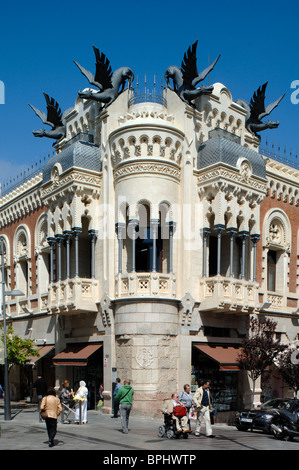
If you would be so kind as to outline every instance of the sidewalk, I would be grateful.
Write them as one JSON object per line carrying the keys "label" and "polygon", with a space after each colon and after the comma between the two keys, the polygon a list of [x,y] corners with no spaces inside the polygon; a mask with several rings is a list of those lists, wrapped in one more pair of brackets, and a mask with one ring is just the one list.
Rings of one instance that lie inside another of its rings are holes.
{"label": "sidewalk", "polygon": [[[47,462],[54,458],[53,463],[57,464],[56,450],[65,450],[70,451],[68,457],[72,463],[79,464],[78,450],[99,451],[88,455],[88,464],[124,464],[131,467],[139,465],[143,468],[148,464],[175,464],[201,465],[202,450],[213,450],[213,461],[221,457],[221,452],[216,455],[214,451],[253,450],[298,450],[299,446],[298,440],[290,441],[277,441],[270,435],[258,432],[240,432],[235,427],[217,424],[213,426],[214,440],[205,436],[203,423],[203,434],[198,438],[192,432],[187,439],[169,439],[165,436],[158,438],[158,428],[163,423],[163,419],[143,418],[131,414],[128,434],[122,434],[120,419],[112,419],[110,415],[104,415],[94,410],[88,410],[88,423],[84,425],[70,424],[63,424],[58,419],[58,430],[54,442],[56,446],[49,448],[45,422],[39,422],[39,415],[35,405],[26,404],[25,406],[12,407],[12,420],[4,422],[3,407],[0,407],[0,422],[2,434],[0,440],[0,451],[11,451],[10,456],[14,463],[19,459],[22,464],[23,454],[14,451],[23,450],[48,450],[46,456]],[[171,458],[182,458],[188,460],[172,462]],[[191,424],[193,432],[196,424],[192,420]],[[51,457],[48,452],[53,452]]]}
{"label": "sidewalk", "polygon": [[[161,419],[138,417],[131,413],[129,424],[129,433],[124,435],[121,431],[121,425],[120,418],[114,419],[110,415],[106,415],[94,410],[88,410],[88,424],[80,425],[74,423],[62,424],[59,416],[58,421],[58,428],[53,449],[60,450],[91,450],[114,451],[123,450],[127,451],[146,450],[176,450],[198,449],[198,439],[192,433],[188,439],[168,439],[166,436],[162,438],[158,437],[158,428],[164,421],[161,413]],[[0,423],[1,427],[0,450],[48,450],[46,427],[44,422],[39,422],[39,416],[35,404],[11,404],[11,411],[12,420],[4,422],[4,409],[0,406]],[[192,422],[191,425],[194,432],[196,422]],[[228,426],[217,426],[222,430]],[[206,442],[207,447],[211,443]]]}

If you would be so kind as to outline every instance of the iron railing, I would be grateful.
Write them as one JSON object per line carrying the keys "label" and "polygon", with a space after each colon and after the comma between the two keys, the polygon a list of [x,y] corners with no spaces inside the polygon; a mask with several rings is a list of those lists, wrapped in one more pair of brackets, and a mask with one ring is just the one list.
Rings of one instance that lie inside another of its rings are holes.
{"label": "iron railing", "polygon": [[150,92],[146,91],[142,93],[134,93],[134,95],[130,98],[128,103],[129,107],[130,107],[136,104],[145,103],[147,102],[160,104],[161,105],[165,107],[167,107],[167,101],[165,97],[163,95],[156,92]]}
{"label": "iron railing", "polygon": [[273,152],[272,152],[267,149],[260,147],[259,152],[260,154],[264,156],[280,162],[286,165],[290,166],[294,168],[299,169],[299,162],[297,156],[297,152],[294,156],[291,152],[287,157],[286,153],[283,155]]}

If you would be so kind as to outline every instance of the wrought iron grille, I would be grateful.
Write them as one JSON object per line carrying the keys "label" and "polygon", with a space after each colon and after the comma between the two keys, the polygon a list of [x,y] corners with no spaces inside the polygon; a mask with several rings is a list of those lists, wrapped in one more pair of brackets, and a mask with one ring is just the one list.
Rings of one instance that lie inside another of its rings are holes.
{"label": "wrought iron grille", "polygon": [[128,103],[129,107],[136,104],[149,102],[153,103],[157,103],[162,105],[167,108],[167,102],[163,95],[155,92],[146,92],[148,91],[141,93],[137,93],[135,94],[130,98]]}

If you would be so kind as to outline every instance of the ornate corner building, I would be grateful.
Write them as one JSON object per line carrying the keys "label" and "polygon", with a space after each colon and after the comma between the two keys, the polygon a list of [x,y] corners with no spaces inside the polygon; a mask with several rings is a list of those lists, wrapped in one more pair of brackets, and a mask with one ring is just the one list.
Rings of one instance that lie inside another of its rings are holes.
{"label": "ornate corner building", "polygon": [[[32,382],[37,370],[42,371],[48,382],[57,386],[67,378],[74,389],[80,379],[85,379],[89,388],[90,407],[95,408],[100,387],[109,392],[116,377],[131,379],[135,390],[133,410],[143,414],[159,412],[163,400],[189,382],[194,389],[202,378],[210,378],[216,408],[225,415],[251,400],[251,385],[245,371],[238,370],[237,358],[241,342],[246,335],[249,315],[267,315],[277,322],[277,333],[285,343],[298,339],[298,288],[299,170],[259,152],[260,139],[246,127],[246,108],[233,100],[230,91],[220,83],[215,83],[210,91],[196,97],[190,106],[174,89],[166,88],[161,96],[151,94],[141,95],[128,88],[105,108],[91,96],[79,96],[73,107],[65,113],[65,135],[55,143],[56,153],[39,172],[0,196],[0,235],[4,240],[4,267],[6,290],[19,289],[25,294],[19,297],[6,297],[6,311],[16,333],[35,340],[41,356],[21,371],[17,367],[11,376],[11,392],[15,398],[22,398],[24,376]],[[274,379],[255,391],[266,396],[286,394],[282,381]],[[111,409],[111,401],[105,400],[105,410]]]}

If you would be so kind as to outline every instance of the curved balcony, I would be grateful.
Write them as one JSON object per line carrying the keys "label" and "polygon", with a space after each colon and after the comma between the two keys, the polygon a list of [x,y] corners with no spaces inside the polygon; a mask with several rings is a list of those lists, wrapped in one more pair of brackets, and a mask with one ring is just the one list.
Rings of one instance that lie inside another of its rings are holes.
{"label": "curved balcony", "polygon": [[163,94],[160,94],[156,92],[150,92],[146,91],[142,93],[137,92],[132,95],[128,102],[128,106],[130,107],[137,104],[144,103],[156,103],[161,105],[165,107],[167,107],[167,101]]}
{"label": "curved balcony", "polygon": [[154,272],[134,272],[136,273],[118,274],[116,281],[116,296],[118,298],[135,296],[140,297],[154,297],[156,296],[168,298],[174,298],[176,295],[176,279],[174,275],[170,273],[170,274]]}

